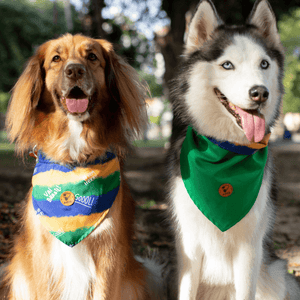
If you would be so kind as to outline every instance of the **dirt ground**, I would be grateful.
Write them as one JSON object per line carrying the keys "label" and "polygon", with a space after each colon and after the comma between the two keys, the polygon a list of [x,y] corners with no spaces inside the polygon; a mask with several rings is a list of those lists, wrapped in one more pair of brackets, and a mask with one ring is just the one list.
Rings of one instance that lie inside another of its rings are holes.
{"label": "dirt ground", "polygon": [[[137,204],[136,215],[136,232],[133,246],[135,253],[143,255],[154,255],[159,257],[160,261],[172,265],[174,261],[174,240],[166,212],[168,206],[164,189],[166,185],[165,155],[166,151],[162,148],[136,148],[134,153],[127,158],[126,165],[126,177],[131,189],[132,194]],[[278,209],[274,237],[274,246],[278,255],[288,260],[288,270],[300,279],[300,144],[294,144],[290,142],[271,144],[277,168],[277,179],[279,188],[278,199]],[[0,168],[0,265],[6,263],[12,238],[17,228],[20,204],[29,190],[34,161],[19,165],[16,160],[13,168],[4,167]]]}
{"label": "dirt ground", "polygon": [[[172,236],[168,232],[169,228],[165,211],[167,207],[164,190],[166,184],[164,159],[165,151],[161,148],[146,149],[137,149],[136,155],[128,158],[126,171],[127,179],[130,185],[132,193],[139,207],[145,207],[137,209],[137,233],[138,243],[140,246],[144,244],[154,248],[161,250],[172,246]],[[299,252],[299,261],[289,261],[289,270],[298,274],[298,267],[300,269],[300,144],[295,144],[288,142],[283,143],[277,143],[270,146],[272,152],[274,157],[276,169],[276,176],[278,188],[277,215],[276,224],[274,230],[274,246],[278,255],[291,260],[291,257],[294,252],[294,259],[298,259],[295,253]],[[156,204],[147,209],[147,201],[155,200]],[[148,234],[143,234],[143,228]]]}

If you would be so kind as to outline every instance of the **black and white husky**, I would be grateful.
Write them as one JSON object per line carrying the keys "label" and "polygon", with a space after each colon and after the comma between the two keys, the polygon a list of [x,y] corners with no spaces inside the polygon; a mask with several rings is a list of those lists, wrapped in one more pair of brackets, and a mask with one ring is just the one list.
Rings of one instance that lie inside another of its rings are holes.
{"label": "black and white husky", "polygon": [[[188,29],[183,60],[171,91],[176,121],[176,129],[173,133],[168,159],[171,207],[176,233],[176,246],[178,262],[179,300],[293,300],[300,299],[300,289],[296,281],[286,270],[286,262],[277,258],[271,251],[272,245],[271,237],[275,216],[275,210],[271,193],[273,178],[273,163],[266,147],[259,150],[250,150],[261,144],[266,144],[266,139],[279,115],[283,89],[282,85],[284,57],[273,11],[266,0],[256,2],[247,22],[244,26],[228,26],[220,19],[212,2],[208,0],[202,0],[199,5]],[[247,177],[255,163],[256,157],[265,161],[257,174],[258,188],[255,192],[256,180],[248,181]],[[235,208],[226,206],[234,195],[239,195],[235,203],[242,212],[231,222]],[[248,162],[245,166],[233,163],[229,173],[222,169],[232,158]],[[220,159],[214,157],[223,150],[228,152]],[[215,202],[218,197],[223,197],[220,202]],[[236,165],[239,169],[238,174],[234,171]]]}

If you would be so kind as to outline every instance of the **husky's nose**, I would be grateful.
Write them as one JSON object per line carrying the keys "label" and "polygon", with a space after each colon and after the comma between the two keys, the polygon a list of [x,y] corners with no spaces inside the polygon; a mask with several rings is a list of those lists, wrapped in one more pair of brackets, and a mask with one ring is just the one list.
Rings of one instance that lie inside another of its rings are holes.
{"label": "husky's nose", "polygon": [[249,91],[249,93],[251,100],[255,101],[256,103],[260,104],[268,100],[269,93],[268,89],[264,86],[253,86]]}

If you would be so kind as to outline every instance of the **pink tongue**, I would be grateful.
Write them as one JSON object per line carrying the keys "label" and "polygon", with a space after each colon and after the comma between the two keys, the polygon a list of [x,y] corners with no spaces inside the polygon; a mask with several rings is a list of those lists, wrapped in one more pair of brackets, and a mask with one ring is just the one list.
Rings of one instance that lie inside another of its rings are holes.
{"label": "pink tongue", "polygon": [[265,132],[265,121],[263,115],[262,115],[255,111],[246,111],[238,107],[236,107],[236,111],[239,115],[241,117],[242,125],[244,131],[247,138],[250,142],[259,142],[264,138]]}
{"label": "pink tongue", "polygon": [[87,99],[71,99],[67,98],[66,100],[66,104],[69,111],[69,112],[74,113],[82,113],[86,111],[88,106],[89,100]]}

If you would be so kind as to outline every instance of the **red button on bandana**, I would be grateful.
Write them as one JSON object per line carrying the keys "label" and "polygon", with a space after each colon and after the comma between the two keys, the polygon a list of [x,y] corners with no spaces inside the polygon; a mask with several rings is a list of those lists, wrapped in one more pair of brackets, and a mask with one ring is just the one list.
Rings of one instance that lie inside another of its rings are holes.
{"label": "red button on bandana", "polygon": [[225,197],[227,197],[231,195],[233,191],[233,188],[231,184],[222,184],[219,189],[219,192],[220,196]]}

